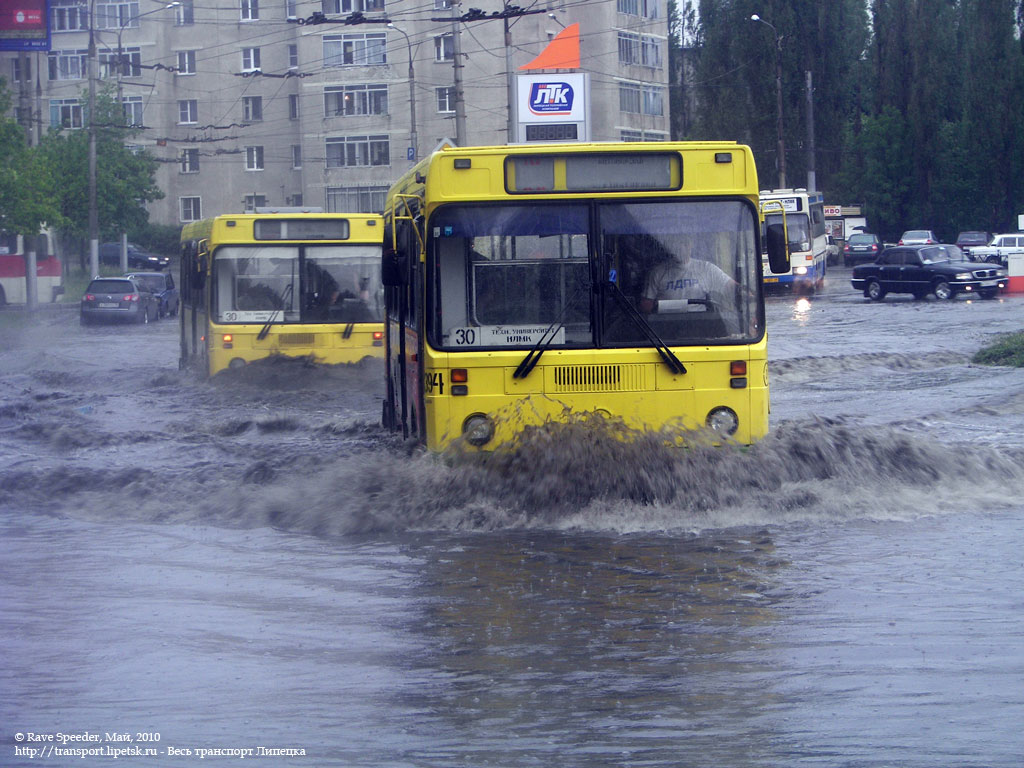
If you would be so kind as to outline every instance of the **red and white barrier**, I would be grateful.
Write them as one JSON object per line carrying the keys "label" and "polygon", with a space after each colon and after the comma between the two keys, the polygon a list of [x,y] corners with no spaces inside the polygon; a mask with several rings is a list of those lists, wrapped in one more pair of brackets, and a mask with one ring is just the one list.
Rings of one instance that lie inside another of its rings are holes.
{"label": "red and white barrier", "polygon": [[1024,293],[1024,254],[1012,254],[1008,256],[1008,284],[1006,290],[1009,293]]}

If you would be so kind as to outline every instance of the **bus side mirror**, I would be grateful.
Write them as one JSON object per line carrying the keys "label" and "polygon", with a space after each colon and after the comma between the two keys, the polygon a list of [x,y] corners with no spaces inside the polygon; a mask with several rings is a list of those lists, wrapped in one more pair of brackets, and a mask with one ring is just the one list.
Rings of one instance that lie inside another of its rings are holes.
{"label": "bus side mirror", "polygon": [[775,274],[785,273],[790,270],[790,260],[783,223],[767,224],[766,231],[767,250],[770,269]]}
{"label": "bus side mirror", "polygon": [[387,249],[382,253],[381,276],[383,285],[387,287],[398,287],[406,285],[408,281],[408,272],[406,259],[395,250]]}

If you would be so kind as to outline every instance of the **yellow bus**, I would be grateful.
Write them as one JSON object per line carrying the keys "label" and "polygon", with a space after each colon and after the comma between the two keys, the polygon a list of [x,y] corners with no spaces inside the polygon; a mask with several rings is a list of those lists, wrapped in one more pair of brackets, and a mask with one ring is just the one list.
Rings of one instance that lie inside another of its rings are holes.
{"label": "yellow bus", "polygon": [[375,214],[333,214],[302,212],[255,213],[220,216],[187,224],[181,233],[181,260],[180,367],[194,366],[210,375],[272,356],[309,357],[326,364],[349,363],[384,354],[383,325],[384,298],[380,277],[383,232],[382,217]]}
{"label": "yellow bus", "polygon": [[[769,407],[761,259],[761,227],[756,170],[750,148],[733,142],[529,145],[438,149],[390,188],[385,208],[386,382],[384,424],[438,451],[457,440],[485,451],[511,441],[525,426],[568,419],[573,413],[599,412],[638,430],[711,428],[722,439],[749,445],[767,432]],[[775,271],[788,271],[783,232],[773,225],[765,236]]]}

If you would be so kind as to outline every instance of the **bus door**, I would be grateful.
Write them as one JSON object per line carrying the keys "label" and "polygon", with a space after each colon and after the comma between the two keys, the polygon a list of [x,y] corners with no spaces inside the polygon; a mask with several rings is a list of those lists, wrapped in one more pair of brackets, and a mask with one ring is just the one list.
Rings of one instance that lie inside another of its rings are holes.
{"label": "bus door", "polygon": [[413,212],[405,201],[397,201],[398,206],[407,209],[392,217],[391,232],[385,232],[385,249],[382,259],[382,281],[389,294],[386,303],[389,309],[385,319],[385,364],[387,392],[382,419],[386,427],[393,428],[401,424],[403,436],[424,440],[425,422],[423,418],[423,388],[421,380],[424,340],[420,325],[421,299],[423,287],[420,257],[423,245],[422,218],[414,219]]}

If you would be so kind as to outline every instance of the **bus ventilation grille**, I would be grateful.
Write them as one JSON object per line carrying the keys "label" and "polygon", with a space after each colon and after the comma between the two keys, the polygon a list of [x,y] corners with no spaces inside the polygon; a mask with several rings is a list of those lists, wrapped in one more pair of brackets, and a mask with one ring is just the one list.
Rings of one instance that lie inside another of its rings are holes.
{"label": "bus ventilation grille", "polygon": [[555,392],[602,392],[635,391],[643,389],[643,365],[580,365],[559,367],[553,369]]}
{"label": "bus ventilation grille", "polygon": [[293,345],[312,346],[314,342],[314,334],[310,333],[291,333],[289,334],[281,334],[277,337],[281,345]]}

